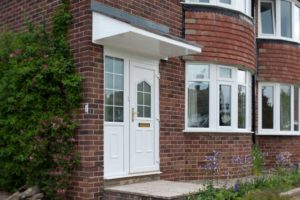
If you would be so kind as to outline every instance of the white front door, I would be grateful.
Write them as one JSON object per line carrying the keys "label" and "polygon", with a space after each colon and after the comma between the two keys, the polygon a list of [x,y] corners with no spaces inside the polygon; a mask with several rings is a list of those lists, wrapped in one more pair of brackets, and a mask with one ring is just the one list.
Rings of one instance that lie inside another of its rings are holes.
{"label": "white front door", "polygon": [[104,178],[117,178],[144,173],[155,172],[159,171],[159,91],[158,68],[158,64],[149,64],[149,62],[143,62],[120,55],[109,54],[105,56],[105,80],[104,87],[105,91],[104,108],[104,116],[105,120],[104,125]]}
{"label": "white front door", "polygon": [[132,173],[153,171],[158,170],[159,166],[159,161],[156,155],[158,148],[158,133],[157,135],[158,127],[158,122],[157,109],[158,111],[157,90],[158,86],[157,77],[158,72],[156,67],[144,65],[139,63],[131,62],[130,67],[130,107],[131,111],[130,128],[130,172]]}

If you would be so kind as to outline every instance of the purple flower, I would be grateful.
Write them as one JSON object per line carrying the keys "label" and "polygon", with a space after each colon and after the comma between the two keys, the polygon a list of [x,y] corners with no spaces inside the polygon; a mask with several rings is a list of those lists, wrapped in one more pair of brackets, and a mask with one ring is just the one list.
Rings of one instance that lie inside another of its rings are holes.
{"label": "purple flower", "polygon": [[237,182],[234,184],[234,188],[233,188],[235,192],[238,192],[239,190],[239,184]]}

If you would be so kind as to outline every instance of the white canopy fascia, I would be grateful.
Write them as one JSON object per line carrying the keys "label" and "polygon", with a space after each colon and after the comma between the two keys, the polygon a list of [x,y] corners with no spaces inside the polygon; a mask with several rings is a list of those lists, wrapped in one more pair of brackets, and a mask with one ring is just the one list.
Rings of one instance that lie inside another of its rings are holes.
{"label": "white canopy fascia", "polygon": [[190,44],[161,35],[138,28],[127,23],[101,14],[93,11],[93,26],[92,39],[93,43],[111,47],[147,56],[158,59],[163,59],[173,57],[183,56],[201,53],[201,47]]}

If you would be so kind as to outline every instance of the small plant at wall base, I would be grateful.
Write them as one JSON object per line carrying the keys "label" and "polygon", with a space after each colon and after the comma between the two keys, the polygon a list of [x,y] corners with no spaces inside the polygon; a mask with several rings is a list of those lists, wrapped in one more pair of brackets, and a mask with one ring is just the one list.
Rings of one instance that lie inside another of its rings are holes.
{"label": "small plant at wall base", "polygon": [[257,145],[253,145],[252,150],[252,163],[253,165],[252,170],[253,174],[257,176],[260,175],[261,175],[264,159],[264,157],[260,149]]}
{"label": "small plant at wall base", "polygon": [[71,17],[68,11],[68,2],[63,1],[54,16],[52,32],[47,33],[43,27],[37,28],[31,25],[26,33],[0,33],[0,167],[0,188],[12,191],[23,185],[29,186],[38,185],[45,194],[47,199],[57,199],[57,191],[61,191],[67,188],[71,170],[75,167],[78,162],[73,136],[74,137],[76,125],[72,120],[72,111],[78,108],[80,100],[80,91],[81,79],[75,72],[68,44],[66,38],[67,28],[71,21]]}

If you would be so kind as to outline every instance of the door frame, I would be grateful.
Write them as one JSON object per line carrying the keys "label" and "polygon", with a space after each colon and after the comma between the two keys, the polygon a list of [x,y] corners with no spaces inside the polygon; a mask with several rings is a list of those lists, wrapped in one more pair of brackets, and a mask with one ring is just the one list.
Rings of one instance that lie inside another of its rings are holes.
{"label": "door frame", "polygon": [[[159,60],[143,55],[138,55],[138,54],[120,50],[117,50],[111,47],[103,47],[103,78],[104,76],[105,56],[108,56],[120,58],[124,60],[124,111],[124,122],[120,123],[110,122],[106,122],[103,116],[103,147],[104,175],[104,179],[110,179],[123,178],[135,176],[139,176],[151,174],[160,174],[160,142],[160,110],[159,93],[160,89],[159,80]],[[156,71],[154,85],[155,83],[155,101],[153,105],[155,106],[154,110],[155,138],[155,159],[157,167],[157,170],[149,172],[130,173],[130,122],[131,118],[130,105],[130,88],[130,62],[141,64],[155,70]],[[123,172],[112,174],[105,174],[105,168],[108,167],[107,152],[108,154],[108,145],[105,145],[105,126],[119,126],[124,125],[124,148],[123,153],[124,163]],[[103,95],[105,90],[104,85],[104,77],[103,79]],[[104,102],[103,104],[103,112],[104,110]]]}

